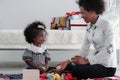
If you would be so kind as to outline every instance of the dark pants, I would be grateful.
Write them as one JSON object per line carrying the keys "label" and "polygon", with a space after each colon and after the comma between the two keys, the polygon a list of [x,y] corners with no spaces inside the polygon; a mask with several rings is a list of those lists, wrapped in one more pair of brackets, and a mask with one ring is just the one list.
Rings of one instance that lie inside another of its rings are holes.
{"label": "dark pants", "polygon": [[69,64],[66,68],[65,70],[70,71],[74,77],[76,77],[80,80],[81,79],[83,79],[92,78],[90,79],[95,78],[109,77],[110,77],[114,75],[116,71],[116,68],[107,68],[103,66],[98,64],[92,65],[77,65]]}

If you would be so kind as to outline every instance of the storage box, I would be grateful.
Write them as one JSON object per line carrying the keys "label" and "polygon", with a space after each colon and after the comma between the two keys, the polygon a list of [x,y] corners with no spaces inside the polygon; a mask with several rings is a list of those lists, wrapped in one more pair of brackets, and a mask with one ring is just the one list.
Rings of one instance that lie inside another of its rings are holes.
{"label": "storage box", "polygon": [[23,80],[40,80],[39,77],[40,73],[39,75],[39,70],[35,69],[23,69]]}
{"label": "storage box", "polygon": [[73,30],[86,30],[87,24],[82,18],[78,18],[80,19],[71,19],[70,22],[70,29]]}

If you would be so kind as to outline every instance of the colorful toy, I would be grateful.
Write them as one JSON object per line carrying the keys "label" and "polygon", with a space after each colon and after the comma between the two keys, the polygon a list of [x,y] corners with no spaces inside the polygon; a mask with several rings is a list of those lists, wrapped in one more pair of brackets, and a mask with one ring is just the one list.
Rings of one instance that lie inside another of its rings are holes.
{"label": "colorful toy", "polygon": [[61,78],[59,74],[57,73],[55,73],[54,76],[54,80],[62,80],[59,78]]}

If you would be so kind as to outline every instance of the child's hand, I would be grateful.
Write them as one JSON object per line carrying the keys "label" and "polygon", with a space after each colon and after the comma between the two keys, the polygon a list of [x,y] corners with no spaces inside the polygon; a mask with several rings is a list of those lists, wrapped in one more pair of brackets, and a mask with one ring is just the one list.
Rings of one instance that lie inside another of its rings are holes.
{"label": "child's hand", "polygon": [[44,68],[40,66],[37,68],[42,72],[44,72]]}
{"label": "child's hand", "polygon": [[47,69],[46,67],[42,67],[45,72]]}

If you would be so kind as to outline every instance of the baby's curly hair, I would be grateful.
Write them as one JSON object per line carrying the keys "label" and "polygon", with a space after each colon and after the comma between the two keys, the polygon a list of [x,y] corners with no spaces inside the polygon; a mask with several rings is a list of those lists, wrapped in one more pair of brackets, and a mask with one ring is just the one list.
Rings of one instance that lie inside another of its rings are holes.
{"label": "baby's curly hair", "polygon": [[25,38],[28,43],[34,43],[34,40],[39,33],[40,32],[45,31],[47,33],[45,29],[46,29],[46,28],[45,24],[39,21],[36,21],[30,24],[25,28],[24,33]]}
{"label": "baby's curly hair", "polygon": [[85,10],[90,11],[95,11],[97,15],[98,14],[102,14],[105,10],[105,4],[104,0],[78,0],[77,2],[79,6],[79,7],[83,7]]}

